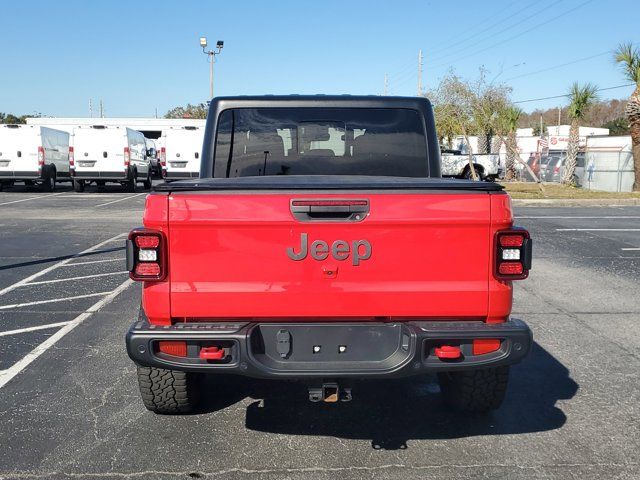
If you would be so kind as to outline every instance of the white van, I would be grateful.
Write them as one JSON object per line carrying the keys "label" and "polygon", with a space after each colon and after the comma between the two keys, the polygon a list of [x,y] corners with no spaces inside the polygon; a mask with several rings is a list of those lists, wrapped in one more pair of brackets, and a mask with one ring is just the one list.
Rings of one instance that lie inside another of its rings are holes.
{"label": "white van", "polygon": [[135,191],[136,183],[141,181],[146,189],[151,189],[151,171],[144,136],[141,132],[124,127],[118,126],[90,125],[92,126],[79,126],[74,129],[70,144],[70,155],[69,159],[75,192],[82,192],[87,183],[94,182],[99,186],[103,186],[107,182],[114,182],[119,183],[129,192]]}
{"label": "white van", "polygon": [[22,181],[27,185],[41,184],[45,191],[54,191],[56,181],[70,181],[70,174],[68,157],[69,153],[69,134],[62,131],[35,125],[19,125],[8,124],[0,126],[0,189],[6,185],[11,185],[16,181]]}
{"label": "white van", "polygon": [[154,139],[145,138],[147,153],[150,163],[151,172],[152,178],[160,175],[159,162],[158,158],[159,154],[157,145]]}
{"label": "white van", "polygon": [[201,153],[204,137],[204,127],[186,126],[184,127],[171,127],[163,131],[161,139],[161,144],[160,157],[163,177],[167,180],[183,179],[188,178],[198,178],[200,171]]}

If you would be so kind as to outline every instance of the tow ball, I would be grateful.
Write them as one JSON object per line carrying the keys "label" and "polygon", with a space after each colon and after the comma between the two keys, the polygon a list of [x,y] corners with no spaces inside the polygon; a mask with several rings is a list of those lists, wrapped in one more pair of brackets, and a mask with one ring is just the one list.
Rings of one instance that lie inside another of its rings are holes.
{"label": "tow ball", "polygon": [[316,402],[335,403],[339,401],[344,402],[352,401],[351,388],[342,388],[336,383],[331,382],[329,383],[323,383],[322,386],[316,387],[309,387],[308,391],[309,393],[309,400],[312,402]]}

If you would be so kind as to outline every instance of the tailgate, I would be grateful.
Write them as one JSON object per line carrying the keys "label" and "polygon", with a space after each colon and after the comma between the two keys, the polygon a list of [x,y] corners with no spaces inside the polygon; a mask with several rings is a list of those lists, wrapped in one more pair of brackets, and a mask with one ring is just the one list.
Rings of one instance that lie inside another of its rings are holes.
{"label": "tailgate", "polygon": [[361,317],[481,317],[487,316],[490,251],[490,195],[486,193],[319,193],[173,193],[169,200],[169,263],[172,317],[224,317],[272,317],[296,319],[302,317],[334,318]]}

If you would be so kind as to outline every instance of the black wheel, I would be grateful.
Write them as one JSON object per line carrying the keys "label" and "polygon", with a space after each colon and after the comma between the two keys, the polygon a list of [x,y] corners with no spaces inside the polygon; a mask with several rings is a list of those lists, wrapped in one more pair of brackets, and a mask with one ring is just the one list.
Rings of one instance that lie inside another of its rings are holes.
{"label": "black wheel", "polygon": [[[466,168],[464,174],[463,173],[463,178],[471,180],[473,180],[473,175],[470,168]],[[482,181],[482,175],[479,168],[478,167],[474,167],[477,179]]]}
{"label": "black wheel", "polygon": [[145,190],[150,190],[152,186],[152,182],[151,171],[148,171],[147,176],[143,183],[143,186]]}
{"label": "black wheel", "polygon": [[453,372],[438,373],[439,384],[446,404],[451,407],[461,411],[481,413],[499,408],[504,400],[508,382],[509,367],[498,367],[492,368]]}
{"label": "black wheel", "polygon": [[137,367],[137,374],[140,392],[144,404],[147,409],[158,414],[178,414],[191,412],[197,405],[201,380],[201,375],[193,373],[150,367]]}
{"label": "black wheel", "polygon": [[79,193],[84,192],[85,188],[85,184],[84,180],[80,180],[74,179],[72,181],[74,191]]}
{"label": "black wheel", "polygon": [[55,190],[56,178],[56,174],[55,169],[49,167],[44,175],[42,186],[42,189],[47,192],[52,192]]}
{"label": "black wheel", "polygon": [[135,173],[132,173],[130,178],[125,182],[123,183],[124,191],[127,192],[131,193],[135,192],[136,184],[136,177]]}

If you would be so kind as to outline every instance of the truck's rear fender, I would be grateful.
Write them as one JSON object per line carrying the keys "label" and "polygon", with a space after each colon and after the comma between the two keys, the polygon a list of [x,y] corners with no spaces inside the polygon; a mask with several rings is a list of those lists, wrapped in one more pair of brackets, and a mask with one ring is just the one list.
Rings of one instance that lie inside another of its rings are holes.
{"label": "truck's rear fender", "polygon": [[[164,281],[143,282],[142,305],[150,323],[157,325],[167,325],[171,324],[170,306],[170,272],[168,270]],[[168,216],[169,200],[169,195],[161,193],[154,193],[147,196],[145,204],[145,208],[143,220],[144,227],[150,229],[161,232],[168,240],[169,234]]]}

